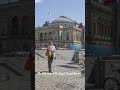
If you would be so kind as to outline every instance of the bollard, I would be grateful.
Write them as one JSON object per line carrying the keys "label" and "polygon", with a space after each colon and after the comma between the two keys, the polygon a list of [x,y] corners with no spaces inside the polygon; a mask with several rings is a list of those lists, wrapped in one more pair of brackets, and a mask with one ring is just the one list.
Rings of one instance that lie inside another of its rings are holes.
{"label": "bollard", "polygon": [[75,61],[77,64],[79,61],[79,51],[76,51],[75,54],[75,58],[76,56]]}

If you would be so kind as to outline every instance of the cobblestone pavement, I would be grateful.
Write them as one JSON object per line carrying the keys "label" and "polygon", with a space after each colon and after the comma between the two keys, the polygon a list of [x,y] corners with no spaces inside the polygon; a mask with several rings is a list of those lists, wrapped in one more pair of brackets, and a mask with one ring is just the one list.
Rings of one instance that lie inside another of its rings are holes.
{"label": "cobblestone pavement", "polygon": [[[82,72],[85,70],[79,66],[80,65],[74,63],[73,61],[65,60],[54,60],[52,64],[52,67],[53,73],[48,73],[48,63],[46,58],[44,59],[38,60],[36,57],[35,67],[36,65],[36,73],[35,80],[36,86],[36,90],[85,90],[84,85],[85,87],[85,77]],[[68,74],[65,74],[66,73]]]}

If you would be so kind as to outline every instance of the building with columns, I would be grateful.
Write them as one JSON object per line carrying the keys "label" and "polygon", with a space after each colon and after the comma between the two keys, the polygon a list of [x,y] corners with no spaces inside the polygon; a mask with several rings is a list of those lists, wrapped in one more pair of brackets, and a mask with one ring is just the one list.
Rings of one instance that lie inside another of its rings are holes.
{"label": "building with columns", "polygon": [[[86,31],[85,35],[86,37],[86,46],[92,45],[90,46],[93,52],[93,47],[95,51],[96,48],[95,54],[98,50],[100,52],[101,49],[101,53],[98,54],[102,54],[104,51],[104,54],[108,54],[110,51],[112,55],[114,53],[118,53],[118,50],[119,52],[120,50],[119,48],[119,51],[118,49],[119,47],[120,49],[120,31],[119,32],[120,20],[120,5],[118,5],[116,4],[118,3],[110,1],[112,2],[110,3],[105,3],[105,0],[88,0],[90,1],[86,1]],[[116,51],[115,47],[116,49],[117,47],[117,51]],[[99,46],[98,47],[98,48],[95,47]],[[106,51],[108,52],[105,52]]]}
{"label": "building with columns", "polygon": [[50,23],[49,21],[46,26],[41,27],[37,27],[35,31],[35,38],[36,48],[42,48],[47,47],[49,39],[50,40],[52,40],[53,41],[55,46],[58,48],[65,48],[66,46],[75,45],[79,47],[82,45],[82,30],[83,29],[79,28],[79,24],[72,20],[64,16],[60,16],[60,17],[56,19]]}
{"label": "building with columns", "polygon": [[26,0],[3,0],[1,1],[0,2],[0,12],[3,12],[1,13],[0,14],[0,51],[3,52],[3,51],[6,52],[17,50],[18,51],[22,50],[23,51],[27,50],[34,46],[34,17],[35,19],[34,14],[34,0],[28,0],[30,1]]}
{"label": "building with columns", "polygon": [[87,8],[86,15],[86,29],[87,27],[86,36],[86,45],[87,43],[90,44],[100,45],[107,46],[113,46],[112,40],[113,41],[112,35],[113,31],[112,31],[114,27],[113,24],[114,24],[113,19],[114,21],[114,14],[111,8],[108,7],[104,5],[103,1],[101,0],[88,0],[90,1],[86,2],[86,10]]}
{"label": "building with columns", "polygon": [[[16,51],[17,52],[22,51],[27,51],[31,49],[34,45],[34,30],[35,32],[34,23],[34,0],[0,0],[0,55],[2,55],[2,53],[7,53],[7,55],[11,55],[12,52],[15,52],[14,54],[16,55]],[[30,84],[31,86],[31,80],[30,73],[27,73],[27,72],[24,68],[26,60],[26,57],[19,57],[17,56],[11,57],[7,56],[4,56],[0,57],[0,90],[31,90]],[[32,53],[34,53],[33,51]]]}

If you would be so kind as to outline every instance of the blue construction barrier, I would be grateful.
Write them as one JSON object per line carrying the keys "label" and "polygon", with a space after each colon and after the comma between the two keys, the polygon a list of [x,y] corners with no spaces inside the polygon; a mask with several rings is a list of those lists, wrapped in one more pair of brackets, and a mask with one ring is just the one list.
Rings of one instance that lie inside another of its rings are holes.
{"label": "blue construction barrier", "polygon": [[68,49],[75,50],[80,50],[82,46],[79,44],[71,44],[67,46]]}
{"label": "blue construction barrier", "polygon": [[[96,56],[109,56],[114,54],[115,52],[114,53],[115,48],[108,46],[96,45],[92,45],[88,44],[90,45],[85,45],[85,50],[86,54],[94,54]],[[120,51],[120,49],[117,50]]]}

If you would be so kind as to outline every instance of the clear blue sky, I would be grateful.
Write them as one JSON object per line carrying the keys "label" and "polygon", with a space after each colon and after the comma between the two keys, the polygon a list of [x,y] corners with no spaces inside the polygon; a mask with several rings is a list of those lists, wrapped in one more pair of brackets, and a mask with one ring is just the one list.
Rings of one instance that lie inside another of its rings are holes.
{"label": "clear blue sky", "polygon": [[[79,23],[81,23],[82,22],[85,26],[85,0],[34,0],[36,1],[35,6],[35,26],[42,26],[43,24],[46,20],[51,22],[52,21],[59,17],[60,16],[65,16],[73,20],[75,20]],[[51,15],[48,15],[49,12],[51,12]]]}

